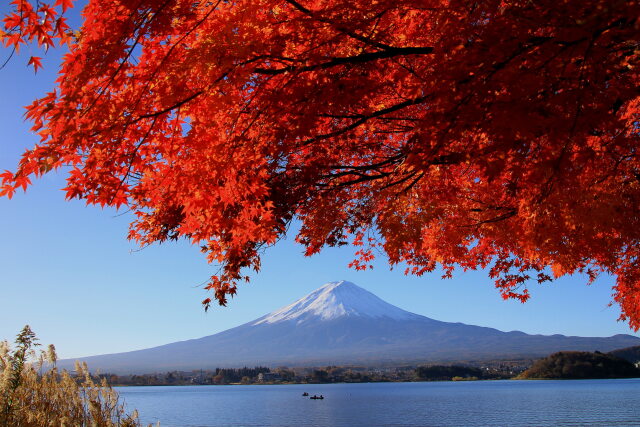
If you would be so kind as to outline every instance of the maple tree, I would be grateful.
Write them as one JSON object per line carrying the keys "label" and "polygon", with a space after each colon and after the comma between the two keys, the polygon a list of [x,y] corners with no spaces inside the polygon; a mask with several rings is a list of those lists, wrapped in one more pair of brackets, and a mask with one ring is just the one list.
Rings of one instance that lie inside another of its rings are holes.
{"label": "maple tree", "polygon": [[[617,277],[612,296],[633,329],[640,328],[640,221],[639,104],[640,2],[607,0],[489,0],[481,2],[461,0],[248,0],[195,2],[182,0],[90,0],[83,11],[83,26],[75,35],[57,21],[71,2],[60,0],[44,12],[26,0],[14,0],[14,12],[5,19],[4,45],[11,47],[34,39],[52,45],[51,37],[69,45],[55,89],[28,107],[27,114],[42,141],[24,155],[16,171],[2,173],[2,194],[10,196],[33,177],[64,166],[68,168],[67,198],[82,198],[92,205],[127,206],[136,214],[128,236],[142,245],[184,237],[201,246],[209,261],[223,266],[207,285],[221,305],[234,293],[245,268],[259,269],[262,249],[285,235],[292,220],[301,221],[297,239],[311,256],[324,247],[352,243],[358,248],[353,268],[368,269],[375,249],[385,252],[391,265],[407,265],[407,273],[421,275],[440,266],[449,277],[455,269],[487,268],[504,298],[528,299],[527,284],[581,271],[592,281],[603,272]],[[26,17],[19,11],[29,7],[45,20]]]}

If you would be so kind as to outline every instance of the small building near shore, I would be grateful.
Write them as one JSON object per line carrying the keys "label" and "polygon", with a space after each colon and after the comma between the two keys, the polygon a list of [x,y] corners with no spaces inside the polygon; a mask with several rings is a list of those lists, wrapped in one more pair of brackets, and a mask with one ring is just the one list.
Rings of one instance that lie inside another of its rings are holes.
{"label": "small building near shore", "polygon": [[277,373],[272,372],[268,372],[266,373],[259,373],[258,376],[258,382],[268,382],[281,381],[281,376]]}

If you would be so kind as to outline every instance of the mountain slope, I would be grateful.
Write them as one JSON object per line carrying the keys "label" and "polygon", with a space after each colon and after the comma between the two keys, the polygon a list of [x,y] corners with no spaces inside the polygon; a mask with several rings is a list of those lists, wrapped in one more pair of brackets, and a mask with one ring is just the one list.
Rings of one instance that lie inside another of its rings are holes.
{"label": "mountain slope", "polygon": [[631,347],[619,349],[609,352],[609,354],[622,358],[630,362],[635,364],[640,362],[640,346]]}
{"label": "mountain slope", "polygon": [[[144,350],[83,358],[91,369],[116,373],[140,373],[173,370],[184,370],[263,365],[285,365],[368,364],[480,359],[493,359],[505,357],[542,357],[559,350],[606,351],[640,344],[640,339],[629,335],[617,335],[605,338],[530,335],[520,332],[504,332],[491,328],[439,321],[405,311],[385,302],[371,293],[348,281],[329,283],[289,305],[243,325],[203,338],[173,343]],[[71,361],[60,361],[62,367],[71,367]]]}

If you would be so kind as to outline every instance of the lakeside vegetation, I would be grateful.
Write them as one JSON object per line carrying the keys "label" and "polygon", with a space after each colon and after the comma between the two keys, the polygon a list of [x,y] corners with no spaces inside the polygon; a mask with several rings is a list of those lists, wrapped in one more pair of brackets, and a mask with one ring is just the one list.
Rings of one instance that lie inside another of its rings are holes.
{"label": "lakeside vegetation", "polygon": [[442,364],[375,368],[362,366],[291,367],[270,368],[262,366],[237,368],[217,368],[213,370],[175,371],[160,373],[118,375],[109,373],[97,375],[95,380],[106,381],[113,386],[213,385],[247,384],[314,384],[337,383],[448,381],[515,379],[583,379],[628,378],[640,377],[640,371],[638,353],[640,347],[633,347],[606,353],[597,352],[562,351],[538,360],[523,359],[519,360],[500,360],[459,364]]}
{"label": "lakeside vegetation", "polygon": [[443,365],[411,366],[377,368],[358,366],[337,366],[293,368],[285,367],[272,368],[259,366],[251,368],[245,367],[237,369],[229,368],[219,368],[212,370],[174,371],[160,373],[119,375],[107,373],[97,375],[96,380],[104,380],[113,386],[157,386],[180,385],[217,385],[240,384],[309,384],[387,382],[442,381],[501,379],[511,379],[526,369],[531,364],[521,361],[502,361],[480,366]]}
{"label": "lakeside vegetation", "polygon": [[593,352],[564,351],[555,353],[545,358],[536,361],[533,366],[521,374],[518,378],[525,379],[602,379],[625,378],[633,378],[640,377],[640,369],[627,360],[613,355],[599,352]]}
{"label": "lakeside vegetation", "polygon": [[36,337],[27,324],[17,336],[13,349],[7,341],[0,342],[0,426],[36,427],[41,426],[75,427],[81,426],[118,427],[140,427],[136,411],[127,413],[117,394],[104,379],[98,382],[89,373],[86,364],[77,364],[75,376],[64,370],[60,371],[55,367],[57,356],[53,345],[36,355],[34,348],[39,345]]}

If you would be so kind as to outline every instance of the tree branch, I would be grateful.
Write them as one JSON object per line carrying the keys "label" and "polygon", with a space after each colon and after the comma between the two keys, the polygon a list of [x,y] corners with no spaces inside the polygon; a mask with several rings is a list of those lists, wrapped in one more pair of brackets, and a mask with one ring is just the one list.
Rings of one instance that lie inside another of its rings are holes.
{"label": "tree branch", "polygon": [[283,68],[274,69],[270,68],[256,68],[254,72],[260,74],[265,74],[270,75],[281,74],[289,72],[304,72],[330,68],[341,65],[364,63],[381,59],[390,58],[398,56],[431,54],[435,49],[432,47],[389,47],[384,50],[375,52],[370,52],[348,57],[335,57],[328,61],[318,64],[300,67],[291,65]]}

